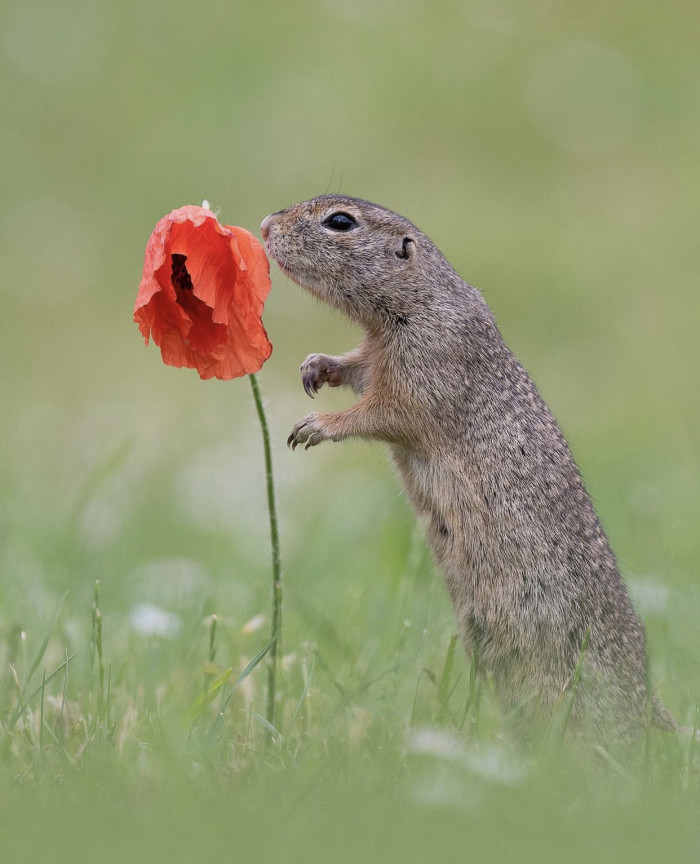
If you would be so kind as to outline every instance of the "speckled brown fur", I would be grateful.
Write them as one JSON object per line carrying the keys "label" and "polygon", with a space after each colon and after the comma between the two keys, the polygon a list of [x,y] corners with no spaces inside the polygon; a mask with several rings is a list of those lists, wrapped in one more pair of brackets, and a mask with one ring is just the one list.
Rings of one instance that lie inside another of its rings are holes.
{"label": "speckled brown fur", "polygon": [[[292,448],[355,436],[387,442],[411,502],[426,524],[429,544],[445,576],[467,652],[478,647],[480,670],[491,676],[503,704],[533,719],[551,717],[566,695],[585,639],[589,638],[572,715],[575,726],[592,730],[596,737],[638,738],[650,712],[657,725],[675,729],[675,721],[654,697],[648,696],[644,628],[634,610],[614,557],[561,431],[528,374],[505,345],[492,314],[479,292],[460,278],[433,243],[405,218],[372,203],[330,194],[270,215],[262,225],[267,250],[287,275],[316,296],[341,310],[365,329],[363,344],[342,358],[311,354],[302,366],[302,380],[310,396],[324,383],[349,385],[360,398],[352,407],[337,413],[312,413],[298,422],[289,437]],[[333,231],[323,220],[340,211],[357,223],[348,231]]]}

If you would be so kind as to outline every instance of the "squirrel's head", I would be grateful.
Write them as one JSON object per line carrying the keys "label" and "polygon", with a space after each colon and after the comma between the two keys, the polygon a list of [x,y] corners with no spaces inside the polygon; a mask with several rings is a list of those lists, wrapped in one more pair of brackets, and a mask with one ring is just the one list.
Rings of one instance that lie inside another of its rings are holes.
{"label": "squirrel's head", "polygon": [[435,278],[430,278],[436,263],[445,261],[432,243],[408,220],[375,204],[342,195],[324,195],[272,214],[263,221],[261,229],[267,251],[286,275],[316,296],[341,310],[366,327],[373,328],[389,322],[405,323],[422,304],[428,303]]}

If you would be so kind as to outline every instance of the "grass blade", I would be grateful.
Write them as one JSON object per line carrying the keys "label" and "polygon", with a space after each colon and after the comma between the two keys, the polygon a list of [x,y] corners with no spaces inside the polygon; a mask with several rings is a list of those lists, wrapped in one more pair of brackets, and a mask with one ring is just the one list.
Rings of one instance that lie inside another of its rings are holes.
{"label": "grass blade", "polygon": [[311,660],[311,667],[305,681],[304,687],[291,718],[285,737],[288,737],[292,730],[306,698],[308,693],[313,673],[315,658],[312,653]]}
{"label": "grass blade", "polygon": [[26,676],[23,691],[24,694],[47,649],[50,638],[55,626],[62,607],[67,595],[67,592],[61,599],[49,626],[46,630],[31,662]]}
{"label": "grass blade", "polygon": [[222,718],[225,711],[230,703],[233,696],[240,685],[251,673],[259,664],[273,647],[276,641],[275,635],[265,646],[247,665],[241,673],[233,686],[231,691],[222,704],[219,714]]}
{"label": "grass blade", "polygon": [[47,677],[43,680],[41,685],[34,690],[29,697],[19,702],[10,718],[8,722],[7,729],[9,730],[13,729],[19,718],[36,696],[44,690],[45,686],[51,682],[58,674],[67,667],[68,663],[77,656],[77,651],[69,656]]}

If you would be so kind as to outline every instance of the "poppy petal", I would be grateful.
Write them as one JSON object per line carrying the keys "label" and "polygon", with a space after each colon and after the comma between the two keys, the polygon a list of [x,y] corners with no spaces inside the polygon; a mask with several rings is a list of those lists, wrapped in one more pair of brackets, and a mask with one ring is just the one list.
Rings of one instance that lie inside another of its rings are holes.
{"label": "poppy petal", "polygon": [[202,378],[219,378],[225,380],[258,371],[271,353],[272,347],[261,319],[264,303],[270,291],[269,264],[263,247],[254,235],[242,228],[221,225],[211,211],[199,207],[187,206],[173,211],[158,222],[147,244],[142,277],[134,309],[134,318],[146,342],[151,338],[160,348],[165,364],[197,369]]}

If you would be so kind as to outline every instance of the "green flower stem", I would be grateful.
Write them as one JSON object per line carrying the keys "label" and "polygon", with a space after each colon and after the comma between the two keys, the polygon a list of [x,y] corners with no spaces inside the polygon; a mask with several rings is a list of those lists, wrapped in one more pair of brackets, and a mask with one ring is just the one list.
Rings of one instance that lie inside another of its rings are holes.
{"label": "green flower stem", "polygon": [[271,726],[275,727],[276,688],[277,667],[281,641],[282,613],[282,581],[278,521],[276,508],[269,429],[255,373],[249,376],[263,438],[266,472],[266,480],[271,539],[273,584],[272,599],[271,640],[274,640],[268,654],[267,665],[268,672],[266,702],[266,719]]}

